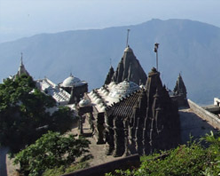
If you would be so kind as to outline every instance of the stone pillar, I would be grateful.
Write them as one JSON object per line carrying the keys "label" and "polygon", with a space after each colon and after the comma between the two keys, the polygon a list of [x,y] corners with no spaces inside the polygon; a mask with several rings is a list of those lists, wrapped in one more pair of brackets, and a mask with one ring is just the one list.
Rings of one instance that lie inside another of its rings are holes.
{"label": "stone pillar", "polygon": [[122,117],[116,117],[114,120],[114,138],[115,148],[114,155],[115,157],[122,156],[124,152],[125,148],[124,147],[124,132],[123,119],[120,118]]}
{"label": "stone pillar", "polygon": [[[127,120],[128,126],[128,131],[127,129],[128,137],[127,135],[128,145],[128,150],[129,154],[134,154],[136,153],[135,144],[135,132],[136,128],[135,123],[135,117],[132,117]],[[128,122],[129,119],[129,124]]]}
{"label": "stone pillar", "polygon": [[148,142],[147,137],[147,119],[145,116],[144,121],[143,129],[143,133],[142,136],[143,134],[142,143],[143,147],[142,154],[145,155],[146,151],[145,153],[147,145]]}
{"label": "stone pillar", "polygon": [[79,116],[78,125],[79,134],[82,135],[83,135],[83,120],[82,116]]}
{"label": "stone pillar", "polygon": [[97,132],[98,132],[97,136],[98,140],[97,138],[97,144],[104,144],[105,143],[104,138],[104,128],[105,130],[104,125],[104,113],[98,113],[97,120]]}
{"label": "stone pillar", "polygon": [[135,143],[134,142],[135,146],[134,146],[137,152],[138,150],[138,131],[139,127],[138,129],[139,125],[139,119],[140,119],[138,116],[137,121],[137,122],[135,130],[135,139],[134,137]]}
{"label": "stone pillar", "polygon": [[90,112],[89,115],[89,120],[90,128],[92,131],[92,135],[94,133],[95,127],[93,114]]}
{"label": "stone pillar", "polygon": [[149,145],[150,149],[149,147],[149,153],[152,154],[153,152],[153,145],[154,141],[153,137],[154,129],[154,118],[152,118],[151,121],[150,134],[149,142],[150,146]]}
{"label": "stone pillar", "polygon": [[125,140],[124,144],[125,148],[125,153],[124,151],[125,156],[129,156],[129,149],[128,151],[129,145],[128,130],[128,123],[127,119],[124,119],[123,123],[124,129],[124,142]]}
{"label": "stone pillar", "polygon": [[139,121],[137,133],[137,150],[139,155],[142,155],[143,153],[143,146],[142,142],[143,138],[142,140],[143,136],[143,121],[140,117],[139,120]]}
{"label": "stone pillar", "polygon": [[106,153],[107,155],[111,155],[114,149],[114,133],[113,122],[113,118],[114,117],[111,116],[107,117],[106,122],[106,137],[105,135],[106,141]]}
{"label": "stone pillar", "polygon": [[107,155],[111,155],[113,153],[114,149],[114,131],[112,127],[108,127],[108,130],[106,132],[106,153]]}

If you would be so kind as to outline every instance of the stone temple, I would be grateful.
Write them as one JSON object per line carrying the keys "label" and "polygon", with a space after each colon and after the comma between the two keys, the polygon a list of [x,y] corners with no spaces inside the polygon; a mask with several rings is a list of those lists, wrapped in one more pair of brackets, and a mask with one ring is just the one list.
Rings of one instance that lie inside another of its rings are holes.
{"label": "stone temple", "polygon": [[59,84],[59,88],[60,87],[66,91],[71,95],[69,102],[69,104],[75,104],[79,102],[81,98],[83,98],[85,92],[88,92],[88,83],[84,81],[81,81],[79,78],[75,77],[74,77],[71,73],[70,76],[66,78],[63,82]]}
{"label": "stone temple", "polygon": [[160,74],[154,67],[149,73],[147,77],[134,55],[130,47],[127,47],[124,52],[124,55],[118,66],[116,71],[111,67],[106,79],[105,84],[101,88],[95,89],[90,92],[85,94],[84,99],[79,104],[78,109],[79,115],[87,118],[93,131],[93,134],[98,144],[106,144],[106,154],[116,156],[130,155],[136,153],[141,155],[145,154],[149,154],[155,151],[170,149],[176,146],[180,143],[180,123],[178,111],[178,100],[173,93],[171,98],[168,90],[162,84],[160,77]]}
{"label": "stone temple", "polygon": [[[67,106],[71,108],[72,110],[76,112],[75,105],[79,102],[81,98],[83,98],[85,92],[88,92],[88,83],[85,81],[83,81],[76,77],[71,74],[65,80],[59,84],[56,84],[46,77],[42,79],[35,80],[37,88],[42,92],[53,97],[57,104],[57,106]],[[10,76],[9,78],[14,79],[14,78],[22,75],[23,74],[30,76],[31,76],[27,70],[26,69],[23,63],[23,53],[21,56],[20,65],[17,72],[14,76]]]}

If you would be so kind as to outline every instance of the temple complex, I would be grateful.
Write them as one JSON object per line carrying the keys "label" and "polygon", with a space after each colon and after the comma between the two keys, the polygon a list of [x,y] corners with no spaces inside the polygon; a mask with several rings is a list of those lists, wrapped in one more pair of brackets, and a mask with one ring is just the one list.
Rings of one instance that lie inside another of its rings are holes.
{"label": "temple complex", "polygon": [[[136,58],[131,48],[127,46],[115,72],[112,66],[105,80],[105,84],[101,87],[88,92],[88,86],[87,82],[81,80],[71,74],[61,83],[57,85],[47,78],[37,80],[37,87],[43,92],[53,97],[56,101],[58,106],[71,106],[77,115],[80,116],[79,123],[80,134],[83,135],[83,118],[88,121],[92,130],[92,134],[97,144],[106,144],[106,154],[115,156],[115,157],[134,154],[137,153],[141,155],[153,153],[154,151],[165,150],[175,147],[180,143],[180,123],[178,111],[178,105],[185,105],[187,94],[186,89],[183,81],[181,75],[179,75],[174,91],[170,95],[160,78],[160,74],[154,67],[149,73],[147,77],[139,62]],[[24,73],[29,75],[24,66],[21,59],[21,65],[18,74]]]}
{"label": "temple complex", "polygon": [[186,89],[183,81],[181,75],[179,75],[174,91],[168,92],[167,88],[163,86],[160,78],[160,74],[154,67],[149,73],[147,77],[139,62],[134,55],[132,49],[128,46],[127,46],[115,72],[114,71],[113,67],[111,67],[106,78],[105,83],[101,88],[95,89],[89,93],[85,93],[84,99],[79,103],[78,110],[79,114],[88,120],[93,131],[93,135],[96,140],[97,144],[106,144],[106,154],[116,156],[130,155],[136,153],[141,155],[145,154],[149,154],[157,150],[166,150],[177,146],[180,142],[180,123],[178,111],[178,105],[184,106],[187,101]]}
{"label": "temple complex", "polygon": [[56,84],[52,82],[52,81],[47,78],[45,78],[43,79],[38,80],[37,79],[36,84],[39,90],[41,90],[41,92],[43,92],[48,95],[52,96],[56,101],[59,106],[61,106],[68,105],[69,103],[69,102],[71,95],[67,92],[61,88]]}
{"label": "temple complex", "polygon": [[[83,97],[84,93],[88,91],[88,86],[87,82],[83,81],[82,82],[79,78],[75,77],[72,74],[61,83],[57,85],[46,77],[42,79],[35,80],[36,84],[36,87],[42,92],[53,97],[57,104],[57,106],[67,106],[69,107],[76,112],[75,106],[80,100]],[[20,64],[18,71],[15,75],[10,77],[10,78],[14,79],[14,78],[23,74],[30,76],[23,63],[23,55],[21,55],[21,59]],[[56,108],[51,110],[52,113],[52,111],[56,111]]]}
{"label": "temple complex", "polygon": [[63,82],[59,84],[59,88],[60,87],[66,91],[71,95],[69,102],[69,104],[76,104],[81,100],[79,99],[83,98],[85,92],[88,92],[88,83],[84,81],[82,81],[78,78],[73,76],[71,73],[70,76],[66,78]]}
{"label": "temple complex", "polygon": [[[160,80],[160,74],[154,67],[150,73],[149,73],[147,82],[144,87],[140,87],[136,83],[125,80],[119,84],[112,82],[108,85],[105,85],[99,89],[96,89],[85,95],[86,102],[90,102],[93,111],[89,113],[90,124],[93,129],[94,135],[97,140],[97,144],[106,144],[106,154],[117,156],[128,155],[136,153],[143,155],[151,153],[156,150],[162,150],[169,149],[178,145],[180,141],[180,125],[178,111],[178,107],[171,99],[165,87]],[[82,109],[78,108],[82,115],[83,114]]]}

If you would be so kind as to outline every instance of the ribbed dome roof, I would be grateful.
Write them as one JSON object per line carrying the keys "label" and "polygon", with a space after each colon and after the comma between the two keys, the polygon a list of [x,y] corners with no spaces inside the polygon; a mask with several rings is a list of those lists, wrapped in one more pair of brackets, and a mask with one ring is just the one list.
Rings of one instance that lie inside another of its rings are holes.
{"label": "ribbed dome roof", "polygon": [[137,90],[140,89],[138,85],[136,83],[129,81],[126,80],[118,84],[112,89],[109,95],[109,96],[114,97],[124,97]]}
{"label": "ribbed dome roof", "polygon": [[75,86],[81,83],[81,80],[79,78],[75,77],[72,75],[71,75],[63,81],[62,86],[65,87],[70,87]]}
{"label": "ribbed dome roof", "polygon": [[83,99],[79,102],[79,106],[82,107],[88,106],[92,104],[91,103],[88,99]]}

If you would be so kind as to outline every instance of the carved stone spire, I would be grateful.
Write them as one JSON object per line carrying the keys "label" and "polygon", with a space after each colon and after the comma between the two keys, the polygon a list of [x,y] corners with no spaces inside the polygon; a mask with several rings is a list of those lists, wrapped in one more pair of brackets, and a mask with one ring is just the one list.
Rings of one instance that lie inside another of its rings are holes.
{"label": "carved stone spire", "polygon": [[177,95],[181,94],[185,95],[186,98],[187,93],[185,85],[182,78],[181,74],[179,74],[178,79],[177,78],[176,84],[173,91],[175,95]]}
{"label": "carved stone spire", "polygon": [[113,81],[115,81],[117,83],[124,81],[126,79],[129,81],[135,82],[138,85],[141,79],[141,83],[144,84],[146,83],[147,77],[144,71],[139,62],[136,58],[132,50],[128,45],[124,51],[124,54],[120,62],[119,63],[117,68],[113,76]]}
{"label": "carved stone spire", "polygon": [[188,106],[187,95],[187,91],[181,75],[180,73],[176,82],[176,84],[173,91],[174,97],[178,103],[178,105],[179,107],[184,106],[188,107],[186,106]]}
{"label": "carved stone spire", "polygon": [[23,53],[21,53],[20,65],[17,73],[16,76],[21,76],[19,75],[25,74],[29,76],[30,76],[26,69],[25,68],[24,64],[23,63]]}
{"label": "carved stone spire", "polygon": [[104,84],[109,84],[112,80],[112,78],[114,74],[114,68],[111,66],[108,73]]}
{"label": "carved stone spire", "polygon": [[[154,96],[156,93],[156,91],[160,91],[162,88],[163,87],[162,84],[160,77],[160,73],[154,68],[153,67],[150,73],[149,71],[148,77],[147,84],[146,82],[147,98],[147,105],[148,103],[150,110],[153,104]],[[150,116],[151,116],[151,114],[147,114]],[[148,112],[151,113],[151,111]]]}

